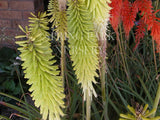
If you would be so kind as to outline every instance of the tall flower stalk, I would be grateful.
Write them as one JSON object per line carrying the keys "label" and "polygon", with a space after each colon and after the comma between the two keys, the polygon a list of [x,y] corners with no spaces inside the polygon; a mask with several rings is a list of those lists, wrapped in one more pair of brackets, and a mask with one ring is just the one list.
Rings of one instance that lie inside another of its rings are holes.
{"label": "tall flower stalk", "polygon": [[53,23],[52,24],[52,28],[56,27],[55,28],[54,30],[57,34],[57,40],[59,40],[60,38],[61,44],[61,75],[64,82],[65,80],[65,48],[64,41],[66,40],[67,34],[67,23],[66,8],[66,0],[50,0],[48,7],[49,14],[47,15],[52,17],[49,20],[49,22]]}
{"label": "tall flower stalk", "polygon": [[86,103],[86,110],[87,120],[90,120],[90,114],[91,106],[92,96],[93,94],[96,98],[97,96],[97,95],[94,88],[92,84],[94,83],[95,84],[96,82],[95,77],[98,77],[98,75],[96,72],[96,71],[98,68],[98,42],[95,33],[94,27],[91,16],[89,12],[86,7],[85,2],[82,0],[69,0],[69,4],[68,5],[69,7],[67,12],[68,14],[68,28],[69,44],[71,59],[73,62],[74,69],[78,80],[78,83],[80,83],[82,87],[84,95],[84,101],[88,101]]}
{"label": "tall flower stalk", "polygon": [[[158,87],[155,99],[153,106],[153,109],[157,110],[160,98],[160,84],[159,82]],[[154,113],[152,117],[155,117],[155,113]]]}
{"label": "tall flower stalk", "polygon": [[110,15],[109,13],[111,9],[108,4],[112,2],[109,0],[85,0],[87,7],[87,8],[92,15],[92,19],[94,24],[94,27],[96,32],[96,36],[98,40],[99,44],[99,48],[100,62],[100,73],[101,87],[102,97],[102,101],[104,108],[104,114],[105,120],[107,119],[107,115],[106,100],[106,88],[105,90],[106,84],[106,53],[106,36],[107,26]]}

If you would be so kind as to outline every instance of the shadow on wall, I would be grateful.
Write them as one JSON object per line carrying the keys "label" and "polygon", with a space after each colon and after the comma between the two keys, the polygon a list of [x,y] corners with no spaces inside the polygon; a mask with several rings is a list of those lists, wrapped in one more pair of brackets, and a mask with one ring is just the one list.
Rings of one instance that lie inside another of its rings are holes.
{"label": "shadow on wall", "polygon": [[48,6],[49,0],[44,0],[44,10],[46,11]]}

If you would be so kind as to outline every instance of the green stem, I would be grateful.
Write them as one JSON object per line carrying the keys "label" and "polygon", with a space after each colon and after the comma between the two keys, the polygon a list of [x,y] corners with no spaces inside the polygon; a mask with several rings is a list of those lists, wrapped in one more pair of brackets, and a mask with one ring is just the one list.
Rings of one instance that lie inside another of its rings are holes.
{"label": "green stem", "polygon": [[157,67],[156,57],[155,48],[155,44],[153,39],[152,38],[152,43],[153,51],[154,61],[156,74],[158,74]]}
{"label": "green stem", "polygon": [[123,48],[121,44],[121,42],[123,39],[122,30],[121,25],[119,25],[120,33],[121,41],[118,36],[117,38],[119,39],[117,39],[119,46],[120,50],[120,54],[122,58],[122,61],[125,72],[128,80],[129,85],[131,86],[131,84],[129,74],[127,71],[127,69],[124,55],[122,54],[125,53]]}
{"label": "green stem", "polygon": [[[153,38],[152,39],[152,45],[153,49],[154,61],[156,74],[158,74],[157,67],[156,57],[155,50],[155,46]],[[156,5],[155,12],[158,8],[159,2],[159,0],[156,0]]]}
{"label": "green stem", "polygon": [[[65,83],[65,72],[64,74],[65,68],[65,53],[64,42],[66,38],[65,37],[65,32],[62,32],[62,36],[60,37],[61,41],[61,74],[63,83]],[[58,0],[59,6],[59,10],[62,12],[66,10],[66,0]],[[61,28],[63,25],[64,23],[65,25],[65,21],[62,20],[60,23]]]}
{"label": "green stem", "polygon": [[101,63],[102,61],[101,68],[101,76],[100,74],[101,84],[102,97],[102,101],[104,108],[104,120],[107,120],[108,116],[107,118],[107,113],[106,98],[106,87],[105,89],[106,85],[106,81],[105,83],[106,78],[105,74],[106,76],[106,41],[103,41],[103,47],[102,45],[103,53],[101,61],[102,59]]}
{"label": "green stem", "polygon": [[150,102],[153,104],[153,100],[144,82],[141,78],[141,77],[138,76],[137,78],[138,78],[147,96]]}
{"label": "green stem", "polygon": [[87,89],[87,94],[86,107],[86,120],[90,120],[91,116],[91,95],[90,97],[89,93]]}
{"label": "green stem", "polygon": [[[158,88],[155,99],[153,106],[153,109],[156,109],[157,112],[157,110],[160,98],[160,84],[159,82]],[[158,74],[157,67],[156,56],[155,51],[155,47],[154,40],[152,39],[153,53],[154,57],[154,61],[156,74]],[[156,11],[158,8],[159,0],[157,0],[156,3]],[[156,112],[151,116],[154,117],[155,117],[156,113]]]}
{"label": "green stem", "polygon": [[102,97],[102,101],[104,109],[104,120],[107,120],[108,119],[107,112],[106,97],[106,87],[105,89],[106,85],[106,81],[105,83],[106,78],[105,74],[106,76],[106,38],[104,33],[104,36],[99,36],[98,40],[99,38],[100,52],[100,73],[101,87]]}
{"label": "green stem", "polygon": [[64,39],[61,39],[61,73],[63,84],[65,80],[65,72],[64,74],[65,70],[65,52],[64,43]]}
{"label": "green stem", "polygon": [[[157,110],[160,98],[160,83],[159,83],[157,92],[156,97],[154,102],[153,109],[156,109],[157,112]],[[155,117],[155,113],[154,113],[152,117]]]}
{"label": "green stem", "polygon": [[159,1],[160,0],[157,0],[156,3],[156,11],[158,9]]}

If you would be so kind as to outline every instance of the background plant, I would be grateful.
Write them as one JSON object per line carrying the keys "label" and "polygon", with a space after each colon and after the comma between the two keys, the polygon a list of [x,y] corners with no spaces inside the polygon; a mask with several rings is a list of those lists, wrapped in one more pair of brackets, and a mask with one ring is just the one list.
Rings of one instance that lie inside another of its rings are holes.
{"label": "background plant", "polygon": [[[158,24],[155,19],[155,15],[153,10],[152,5],[155,5],[157,10],[158,3],[156,0],[153,4],[150,0],[143,1],[133,0],[132,1],[124,0],[120,1],[114,0],[109,4],[112,8],[111,13],[111,26],[109,25],[108,29],[107,34],[111,34],[113,37],[107,35],[107,48],[106,50],[107,54],[103,59],[105,58],[106,66],[105,80],[106,84],[102,84],[107,87],[105,92],[106,98],[105,102],[106,108],[105,110],[102,102],[102,90],[100,86],[100,78],[94,78],[99,83],[93,85],[95,89],[97,94],[97,98],[92,97],[91,110],[91,115],[90,119],[94,120],[109,119],[117,120],[119,118],[119,114],[129,112],[127,106],[130,105],[135,109],[140,110],[136,106],[137,102],[143,106],[148,103],[148,109],[151,110],[153,108],[158,86],[159,80],[159,57],[155,51],[154,40],[157,40],[153,36],[153,23],[155,22]],[[64,42],[65,52],[65,56],[66,60],[65,65],[66,67],[64,71],[66,76],[64,78],[65,82],[64,87],[65,85],[66,103],[66,107],[63,112],[68,114],[61,119],[86,119],[85,108],[85,103],[83,99],[83,93],[82,95],[81,85],[77,85],[76,74],[78,74],[74,71],[74,67],[72,64],[73,57],[70,58],[69,50],[71,49],[74,44],[70,38],[69,43],[66,41]],[[51,39],[53,53],[56,57],[58,59],[57,63],[60,63],[61,53],[63,53],[60,45],[61,45],[62,41],[54,41],[59,36],[56,36],[59,31],[57,33],[59,23],[54,27],[54,31],[52,31]],[[85,11],[79,11],[82,6],[76,1],[69,1],[72,6],[69,5],[70,10],[74,8],[77,4],[77,12],[82,13]],[[72,32],[78,29],[80,34],[83,29],[79,28],[70,23],[72,29],[68,30]],[[147,19],[154,22],[152,23],[142,20],[145,17],[150,19]],[[156,104],[157,109],[155,113],[159,117],[159,108]],[[79,19],[79,23],[90,22]],[[142,7],[138,9],[137,4],[140,4]],[[73,17],[68,20],[73,19],[73,22],[76,18]],[[148,6],[147,9],[142,8],[144,6]],[[142,1],[143,2],[148,5],[143,5]],[[150,25],[149,29],[146,25]],[[81,16],[76,17],[81,19]],[[68,12],[76,13],[71,11],[70,11]],[[78,14],[72,14],[76,16]],[[157,33],[155,37],[158,37]],[[59,9],[57,13],[59,14]],[[146,14],[149,12],[151,14]],[[156,115],[154,115],[149,117],[152,117]],[[160,28],[156,28],[157,30]],[[87,14],[87,12],[84,13]],[[101,66],[98,67],[101,68]]]}

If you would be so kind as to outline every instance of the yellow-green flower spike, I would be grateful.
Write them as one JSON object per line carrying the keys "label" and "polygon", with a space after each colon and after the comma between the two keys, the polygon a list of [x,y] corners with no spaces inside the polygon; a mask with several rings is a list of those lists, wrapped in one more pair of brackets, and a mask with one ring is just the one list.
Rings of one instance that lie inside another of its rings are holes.
{"label": "yellow-green flower spike", "polygon": [[59,5],[58,0],[50,0],[49,2],[48,9],[48,13],[49,11],[48,16],[52,16],[51,17],[49,20],[49,22],[53,22],[52,27],[56,26],[58,21],[57,18],[59,17],[56,17],[60,14],[58,14],[59,10]]}
{"label": "yellow-green flower spike", "polygon": [[87,9],[89,10],[92,15],[92,20],[93,18],[94,25],[96,32],[97,36],[101,36],[106,35],[106,29],[110,15],[109,13],[111,9],[108,4],[108,3],[112,2],[109,0],[85,0],[86,6],[87,4]]}
{"label": "yellow-green flower spike", "polygon": [[25,76],[28,79],[27,84],[31,85],[29,91],[33,93],[31,95],[33,99],[34,101],[35,99],[35,105],[40,108],[40,112],[42,115],[43,120],[61,120],[61,116],[65,116],[62,110],[63,107],[64,109],[64,102],[63,100],[65,96],[63,92],[64,92],[63,83],[62,79],[59,75],[60,71],[58,70],[58,66],[52,64],[55,64],[55,60],[53,60],[52,51],[50,48],[50,44],[49,33],[46,31],[50,29],[47,27],[48,23],[48,19],[46,17],[46,13],[39,13],[37,18],[34,14],[32,18],[31,16],[29,19],[30,24],[29,25],[29,29],[27,28],[25,32],[21,27],[19,28],[26,33],[26,38],[28,39],[24,41],[20,41],[16,42],[20,47],[17,49],[21,52],[20,56],[23,62],[22,66],[24,70]]}
{"label": "yellow-green flower spike", "polygon": [[92,84],[95,83],[96,83],[95,76],[98,76],[96,72],[96,69],[98,69],[98,62],[99,64],[98,57],[98,41],[97,41],[91,16],[89,12],[86,8],[86,7],[85,3],[77,0],[70,0],[68,6],[69,6],[68,11],[68,28],[69,44],[71,59],[73,62],[74,69],[78,79],[78,83],[80,83],[82,87],[84,95],[84,100],[86,100],[88,94],[92,99],[92,94],[94,94],[94,96],[97,96],[94,88]]}
{"label": "yellow-green flower spike", "polygon": [[65,9],[61,9],[59,8],[60,4],[63,4],[58,2],[60,1],[58,0],[50,0],[49,2],[48,9],[49,14],[47,15],[52,17],[49,19],[49,22],[53,23],[52,24],[52,28],[56,27],[55,28],[54,30],[57,34],[57,40],[59,39],[64,40],[65,40],[65,39],[67,36],[67,18]]}

